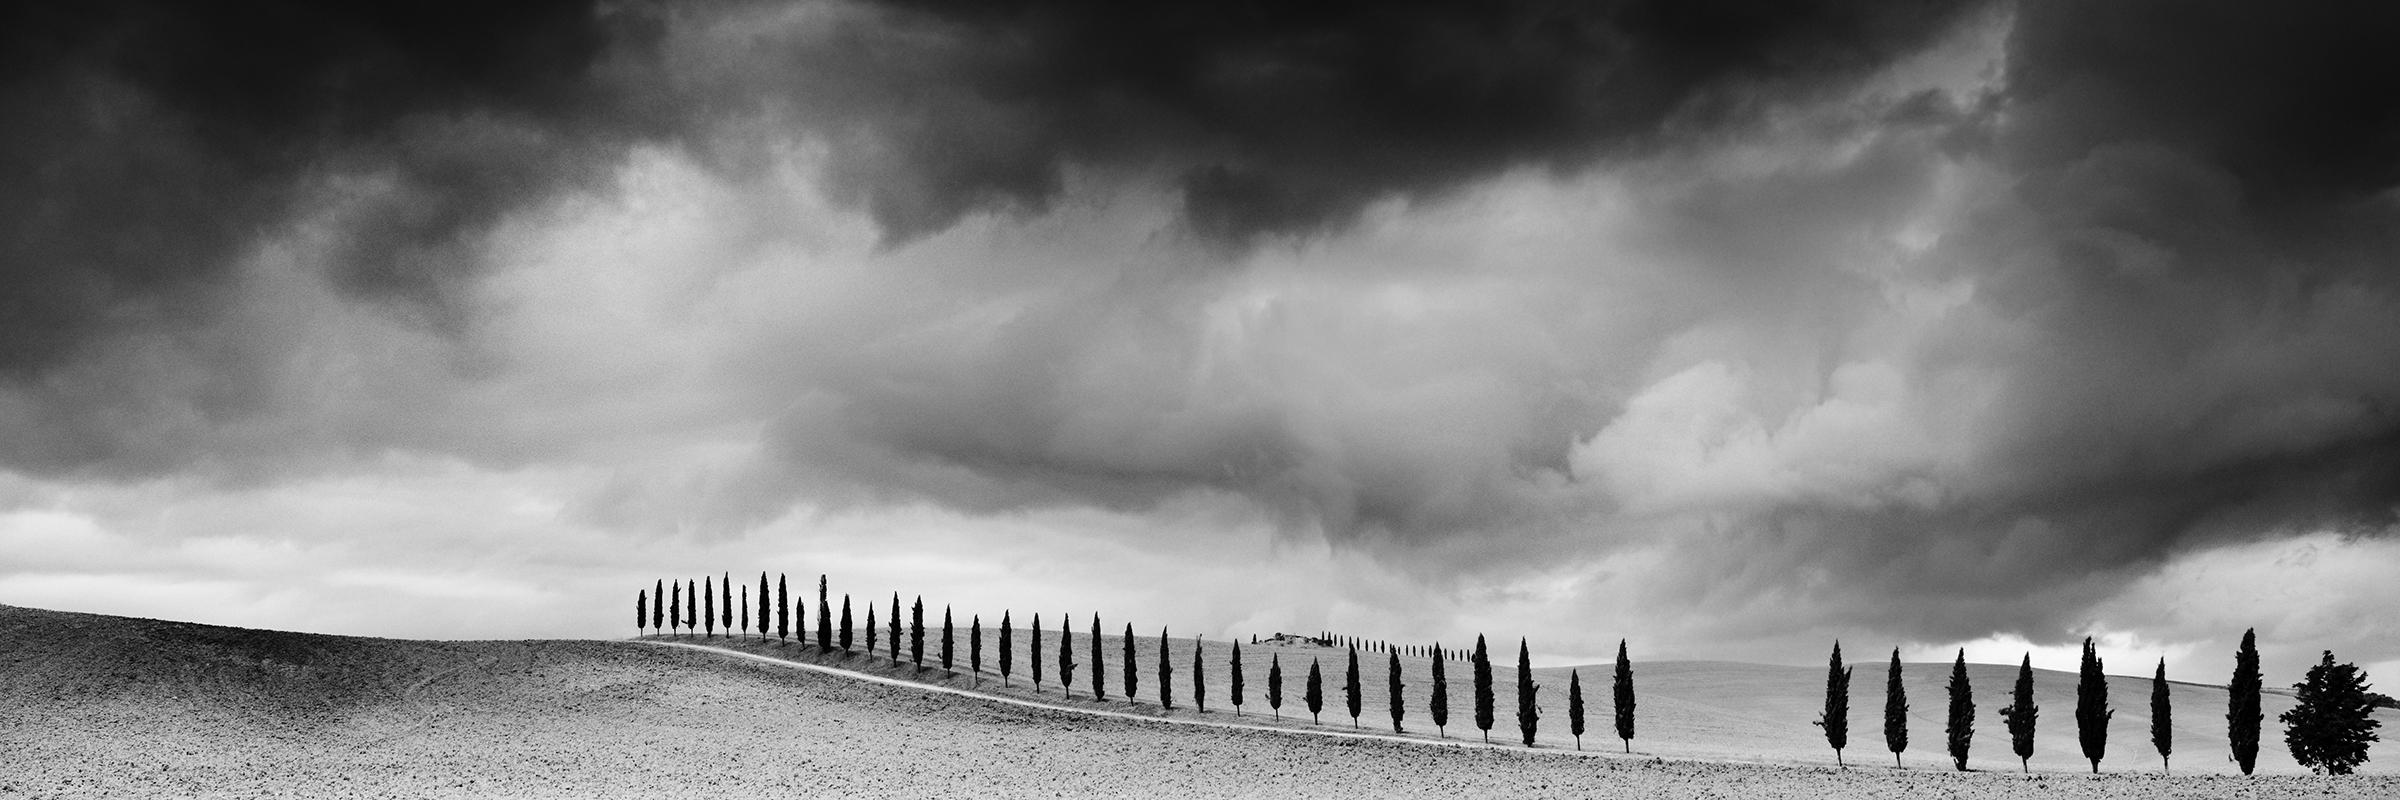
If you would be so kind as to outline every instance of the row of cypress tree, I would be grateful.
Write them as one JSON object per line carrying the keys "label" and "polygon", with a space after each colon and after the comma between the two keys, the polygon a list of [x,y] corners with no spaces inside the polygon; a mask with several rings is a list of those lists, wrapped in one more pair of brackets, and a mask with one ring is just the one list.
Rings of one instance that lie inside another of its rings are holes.
{"label": "row of cypress tree", "polygon": [[[2297,688],[2296,706],[2278,718],[2287,724],[2286,743],[2298,763],[2320,773],[2348,774],[2367,759],[2367,744],[2378,740],[2372,700],[2362,672],[2352,665],[2335,663],[2329,650]],[[2261,681],[2254,629],[2242,638],[2229,690],[2228,733],[2231,755],[2244,774],[2251,774],[2256,764],[2261,720]],[[2107,680],[2093,640],[2087,637],[2083,644],[2078,675],[2075,717],[2080,748],[2096,775],[2106,751],[2111,710]],[[2034,676],[2029,654],[2021,662],[2009,704],[1999,710],[2022,770],[2028,772],[2040,707],[2034,702]],[[1948,683],[1947,750],[1957,770],[1966,770],[1974,729],[1974,704],[1962,648]],[[1824,709],[1816,721],[1841,765],[1848,732],[1848,693],[1852,671],[1836,642],[1829,660]],[[1908,743],[1907,718],[1909,706],[1902,680],[1902,664],[1896,647],[1889,663],[1883,734],[1896,766]],[[2165,658],[2160,659],[2151,682],[2151,739],[2166,771],[2173,751],[2171,702]]]}

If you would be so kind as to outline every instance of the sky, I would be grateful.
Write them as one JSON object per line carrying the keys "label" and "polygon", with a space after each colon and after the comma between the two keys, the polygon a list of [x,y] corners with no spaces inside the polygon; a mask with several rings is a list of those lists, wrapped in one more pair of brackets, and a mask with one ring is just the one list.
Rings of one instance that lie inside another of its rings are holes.
{"label": "sky", "polygon": [[2400,9],[2383,3],[1627,3],[812,3],[10,4],[0,20],[0,411],[0,603],[273,628],[415,638],[622,637],[635,591],[659,579],[780,572],[885,604],[895,592],[970,614],[1071,615],[1214,636],[1333,630],[1408,642],[1526,637],[1546,662],[1602,661],[1623,638],[1638,657],[1814,664],[1837,637],[1854,653],[2070,666],[2089,635],[2116,671],[2222,683],[2243,630],[2257,629],[2271,682],[2292,683],[2323,649],[2387,675],[2400,663],[2400,71]]}

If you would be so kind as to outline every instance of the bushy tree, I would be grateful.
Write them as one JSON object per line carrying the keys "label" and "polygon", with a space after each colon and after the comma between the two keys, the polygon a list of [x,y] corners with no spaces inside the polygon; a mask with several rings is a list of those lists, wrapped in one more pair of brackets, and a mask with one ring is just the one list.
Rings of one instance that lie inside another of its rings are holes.
{"label": "bushy tree", "polygon": [[853,644],[853,621],[851,600],[849,595],[845,594],[841,607],[837,638],[837,644],[844,653],[850,652]]}
{"label": "bushy tree", "polygon": [[1245,701],[1245,690],[1244,671],[1241,655],[1241,644],[1237,638],[1234,643],[1229,663],[1230,691],[1230,700],[1239,718]]}
{"label": "bushy tree", "polygon": [[1493,679],[1484,637],[1479,634],[1471,665],[1473,671],[1474,721],[1482,735],[1484,743],[1489,744],[1489,731],[1494,723]]}
{"label": "bushy tree", "polygon": [[1838,639],[1830,656],[1825,690],[1824,705],[1819,718],[1812,723],[1822,729],[1828,743],[1837,753],[1837,765],[1847,767],[1841,754],[1847,743],[1847,721],[1848,691],[1852,672],[1843,659]]}
{"label": "bushy tree", "polygon": [[2151,704],[2151,732],[2154,745],[2162,759],[2162,772],[2168,771],[2172,748],[2171,703],[2163,656],[2159,661],[2152,685]]}
{"label": "bushy tree", "polygon": [[1195,709],[1201,713],[1206,713],[1206,687],[1204,675],[1203,653],[1200,640],[1196,635],[1193,652],[1193,661],[1191,673],[1194,703]]}
{"label": "bushy tree", "polygon": [[776,586],[776,628],[778,640],[788,640],[790,633],[790,623],[787,575],[778,572]]}
{"label": "bushy tree", "polygon": [[1626,752],[1630,753],[1630,741],[1635,735],[1635,716],[1636,700],[1631,666],[1626,641],[1621,638],[1619,652],[1617,656],[1613,685],[1614,720],[1617,733],[1624,742]]}
{"label": "bushy tree", "polygon": [[2039,710],[2033,699],[2034,687],[2029,655],[2027,654],[2016,679],[2011,704],[1999,710],[2011,737],[2013,752],[2021,758],[2021,771],[2029,772],[2029,759],[2033,752]]}
{"label": "bushy tree", "polygon": [[820,574],[817,644],[821,650],[830,649],[833,645],[832,634],[832,616],[827,577]]}
{"label": "bushy tree", "polygon": [[1894,755],[1896,768],[1902,766],[1900,755],[1908,747],[1907,719],[1910,708],[1903,683],[1903,673],[1899,650],[1895,648],[1892,653],[1887,675],[1887,697],[1884,718],[1884,734],[1888,750]]}
{"label": "bushy tree", "polygon": [[1437,735],[1446,739],[1446,725],[1449,715],[1449,707],[1443,653],[1438,643],[1433,647],[1431,662],[1431,696],[1429,702],[1429,712],[1431,720],[1437,725]]}
{"label": "bushy tree", "polygon": [[1570,726],[1570,732],[1575,741],[1577,750],[1581,752],[1580,738],[1586,730],[1584,713],[1585,709],[1579,677],[1579,671],[1571,670],[1567,709]]}
{"label": "bushy tree", "polygon": [[1403,691],[1405,686],[1402,680],[1402,671],[1398,652],[1386,648],[1386,652],[1388,660],[1389,710],[1395,732],[1399,733],[1403,732],[1404,702]]}
{"label": "bushy tree", "polygon": [[1957,770],[1965,772],[1973,733],[1973,705],[1971,689],[1961,648],[1948,685],[1948,723],[1946,732],[1948,749]]}
{"label": "bushy tree", "polygon": [[1163,626],[1159,642],[1157,673],[1159,684],[1158,693],[1162,708],[1172,710],[1174,702],[1171,658],[1167,628]]}
{"label": "bushy tree", "polygon": [[1095,612],[1092,618],[1092,623],[1090,632],[1092,659],[1090,676],[1095,700],[1105,701],[1105,676],[1104,653],[1100,619]]}
{"label": "bushy tree", "polygon": [[716,593],[710,576],[704,576],[702,589],[703,593],[703,606],[702,617],[704,634],[713,637],[716,626]]}
{"label": "bushy tree", "polygon": [[2304,681],[2293,686],[2297,690],[2295,706],[2278,717],[2287,726],[2285,741],[2296,762],[2319,774],[2346,775],[2368,760],[2369,745],[2379,740],[2380,721],[2372,717],[2375,706],[2365,674],[2351,663],[2337,664],[2331,651],[2324,651],[2320,663],[2310,669]]}
{"label": "bushy tree", "polygon": [[1009,612],[1004,609],[1004,615],[999,627],[998,642],[998,670],[1004,679],[1004,687],[1008,685],[1012,670],[1013,651],[1012,628]]}
{"label": "bushy tree", "polygon": [[918,596],[912,601],[910,631],[910,652],[912,664],[919,670],[923,669],[924,655],[924,616],[922,598]]}
{"label": "bushy tree", "polygon": [[1318,723],[1323,701],[1321,671],[1318,661],[1313,658],[1304,689],[1304,701],[1312,716],[1312,723]]}
{"label": "bushy tree", "polygon": [[1279,654],[1271,654],[1271,661],[1266,696],[1276,720],[1280,721],[1280,707],[1283,699],[1282,688],[1282,674],[1279,661]]}
{"label": "bushy tree", "polygon": [[1344,696],[1347,710],[1353,721],[1354,729],[1359,727],[1358,718],[1362,711],[1362,691],[1358,661],[1358,650],[1356,644],[1348,648],[1347,666],[1345,676]]}
{"label": "bushy tree", "polygon": [[2087,637],[2083,645],[2077,692],[2078,699],[2076,713],[2079,740],[2083,753],[2090,763],[2093,774],[2098,773],[2098,765],[2105,753],[2109,721],[2113,718],[2113,711],[2109,707],[2107,679],[2103,671],[2103,664],[2092,638]]}
{"label": "bushy tree", "polygon": [[1528,747],[1535,746],[1536,734],[1540,715],[1537,702],[1538,684],[1532,680],[1528,643],[1521,637],[1517,678],[1519,707],[1518,714],[1524,744]]}
{"label": "bushy tree", "polygon": [[2255,641],[2255,630],[2246,630],[2236,654],[2236,666],[2228,691],[2228,738],[2233,758],[2245,776],[2253,772],[2259,744],[2260,727],[2262,722],[2261,697],[2263,687]]}

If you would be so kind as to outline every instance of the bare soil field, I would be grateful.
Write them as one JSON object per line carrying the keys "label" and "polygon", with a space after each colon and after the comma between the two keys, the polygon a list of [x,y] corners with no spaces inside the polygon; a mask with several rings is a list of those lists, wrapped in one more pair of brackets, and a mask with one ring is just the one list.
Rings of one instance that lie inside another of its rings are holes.
{"label": "bare soil field", "polygon": [[[1728,761],[1673,741],[1676,669],[1652,668],[1660,730],[1637,737],[1633,756],[1457,743],[1421,742],[1310,732],[1187,724],[1234,722],[1217,694],[1209,712],[1156,721],[1156,704],[1123,702],[1110,652],[1111,701],[1065,701],[1059,710],[832,675],[774,660],[850,662],[870,674],[920,675],[877,658],[767,642],[746,643],[766,659],[652,643],[581,641],[419,642],[258,631],[0,606],[0,797],[927,797],[1360,797],[2169,797],[2400,797],[2400,782],[2387,773],[2332,779],[2301,775],[2016,774],[1995,721],[1978,739],[1978,773],[1933,768],[1938,725],[1916,731],[1909,768]],[[2184,709],[2195,727],[2221,724],[2222,705]],[[1263,657],[1252,665],[1251,709],[1262,711]],[[1553,725],[1564,730],[1563,698],[1544,692]],[[2045,721],[2071,719],[2071,704],[2045,703]],[[1864,733],[1879,726],[1862,699],[1854,712]],[[1294,670],[1287,654],[1292,711],[1306,663]],[[958,675],[935,683],[991,685],[993,678]],[[2071,749],[2071,724],[2045,728]],[[1329,661],[1329,692],[1338,698],[1339,669]],[[1506,707],[1494,732],[1515,733]],[[1132,713],[1131,717],[1094,715],[1075,706]],[[1054,684],[1033,702],[1061,703]],[[1595,704],[1595,729],[1605,732],[1604,704]],[[2132,736],[2121,746],[2147,748],[2146,736]],[[2141,696],[2119,693],[2129,710]]]}

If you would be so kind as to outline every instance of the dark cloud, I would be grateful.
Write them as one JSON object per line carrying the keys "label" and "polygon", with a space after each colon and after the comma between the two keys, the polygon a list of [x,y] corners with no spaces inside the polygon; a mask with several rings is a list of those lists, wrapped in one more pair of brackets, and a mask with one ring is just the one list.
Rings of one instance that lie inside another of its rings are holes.
{"label": "dark cloud", "polygon": [[771,82],[796,97],[803,123],[827,136],[837,153],[837,190],[869,208],[894,239],[909,240],[982,209],[1043,209],[1063,190],[1064,172],[1075,166],[1173,170],[1192,230],[1220,244],[1340,228],[1369,202],[1441,192],[1515,166],[1575,169],[1605,155],[1749,119],[1763,109],[1811,97],[1922,46],[1961,16],[1965,3],[1258,3],[1137,5],[1012,2],[1006,3],[897,3],[867,18],[796,25]]}

